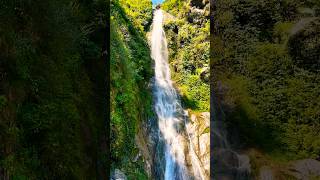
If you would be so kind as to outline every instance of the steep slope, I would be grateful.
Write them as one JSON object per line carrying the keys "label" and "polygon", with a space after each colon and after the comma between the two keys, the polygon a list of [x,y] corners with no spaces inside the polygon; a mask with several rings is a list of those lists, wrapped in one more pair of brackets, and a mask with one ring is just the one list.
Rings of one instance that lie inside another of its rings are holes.
{"label": "steep slope", "polygon": [[113,174],[113,179],[119,176],[116,172],[122,171],[129,179],[147,179],[148,175],[145,169],[146,164],[144,159],[148,156],[149,152],[144,153],[146,149],[146,136],[142,135],[143,127],[143,123],[152,117],[152,103],[151,88],[149,87],[150,79],[153,75],[149,46],[146,41],[144,29],[148,27],[148,23],[152,18],[152,10],[151,1],[146,0],[142,1],[135,1],[113,0],[111,3],[111,91],[111,155],[111,167]]}
{"label": "steep slope", "polygon": [[100,149],[105,143],[105,109],[106,105],[105,101],[106,95],[105,89],[106,61],[101,58],[102,46],[107,42],[104,38],[104,31],[106,27],[107,4],[103,1],[65,1],[54,0],[50,1],[10,1],[2,1],[0,7],[0,116],[0,179],[76,179],[105,177],[107,165],[104,161],[105,149]]}

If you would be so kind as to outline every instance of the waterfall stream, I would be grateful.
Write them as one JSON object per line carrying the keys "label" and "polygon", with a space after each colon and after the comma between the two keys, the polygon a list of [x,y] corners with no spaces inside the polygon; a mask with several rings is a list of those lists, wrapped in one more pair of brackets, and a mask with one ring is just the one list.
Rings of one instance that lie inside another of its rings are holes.
{"label": "waterfall stream", "polygon": [[[157,156],[155,171],[157,175],[156,179],[173,180],[205,180],[210,178],[204,171],[203,167],[197,155],[191,139],[189,125],[188,116],[186,112],[182,107],[177,93],[171,80],[168,59],[168,53],[166,37],[163,27],[164,12],[160,9],[154,11],[154,15],[151,36],[151,56],[155,63],[155,72],[153,94],[155,100],[154,107],[157,117],[158,124],[155,128],[157,132],[156,135],[158,140],[158,144],[156,152]],[[214,146],[213,150],[215,157],[213,160],[215,165],[214,172],[212,179],[235,179],[244,180],[249,179],[250,167],[250,161],[247,156],[239,154],[232,150],[226,137],[226,132],[222,120],[215,120],[212,129]]]}
{"label": "waterfall stream", "polygon": [[[159,138],[163,139],[164,145],[162,152],[160,150],[159,153],[163,153],[164,159],[164,177],[158,177],[159,179],[172,180],[204,179],[201,171],[201,167],[193,148],[188,134],[186,131],[187,116],[184,110],[181,106],[179,98],[171,80],[170,75],[170,70],[168,62],[168,52],[166,38],[163,28],[163,11],[159,9],[154,12],[153,26],[151,36],[151,55],[155,63],[155,69],[154,88],[153,92],[155,101],[154,106],[158,121],[159,134]],[[188,158],[192,162],[190,163],[186,162]]]}
{"label": "waterfall stream", "polygon": [[227,137],[227,133],[225,121],[225,116],[221,107],[217,102],[215,97],[213,94],[212,111],[217,116],[213,116],[213,120],[211,120],[212,126],[210,130],[213,135],[211,140],[212,144],[211,151],[213,154],[213,158],[211,159],[211,163],[214,167],[211,175],[211,179],[216,180],[224,179],[225,180],[250,180],[251,178],[250,174],[251,170],[250,158],[246,155],[237,153],[230,144]]}

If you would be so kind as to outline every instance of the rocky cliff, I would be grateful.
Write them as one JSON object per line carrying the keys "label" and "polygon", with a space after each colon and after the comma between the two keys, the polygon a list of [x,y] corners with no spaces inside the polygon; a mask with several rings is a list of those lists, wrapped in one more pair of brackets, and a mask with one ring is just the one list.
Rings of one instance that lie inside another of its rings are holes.
{"label": "rocky cliff", "polygon": [[199,161],[201,166],[204,171],[203,172],[207,180],[208,179],[210,178],[210,113],[208,112],[201,112],[203,113],[195,114],[191,114],[189,115],[190,119],[186,126],[187,133],[189,134],[191,145],[194,149],[196,157]]}

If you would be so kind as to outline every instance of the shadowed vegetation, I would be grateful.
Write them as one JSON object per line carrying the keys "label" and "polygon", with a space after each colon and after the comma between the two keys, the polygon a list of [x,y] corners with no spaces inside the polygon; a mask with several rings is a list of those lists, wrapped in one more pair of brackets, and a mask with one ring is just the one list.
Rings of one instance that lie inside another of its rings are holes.
{"label": "shadowed vegetation", "polygon": [[0,13],[0,100],[0,179],[76,179],[106,177],[106,150],[104,145],[106,140],[105,117],[105,93],[106,62],[101,57],[103,44],[107,42],[104,38],[107,15],[107,5],[105,1],[80,1],[74,0],[62,1],[58,0],[44,1],[10,1],[6,0],[1,2]]}
{"label": "shadowed vegetation", "polygon": [[320,111],[319,94],[320,90],[319,59],[319,1],[297,1],[293,0],[277,1],[230,0],[228,1],[217,1],[215,15],[215,26],[213,39],[211,39],[213,55],[213,61],[211,69],[214,79],[215,90],[221,101],[229,125],[238,128],[244,148],[256,147],[275,159],[284,159],[288,160],[304,158],[317,158],[320,154]]}

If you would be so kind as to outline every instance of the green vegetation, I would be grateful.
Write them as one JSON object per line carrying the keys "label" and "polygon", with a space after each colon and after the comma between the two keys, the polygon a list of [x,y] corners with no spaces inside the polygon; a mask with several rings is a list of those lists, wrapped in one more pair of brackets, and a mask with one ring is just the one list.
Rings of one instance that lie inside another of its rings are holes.
{"label": "green vegetation", "polygon": [[6,179],[91,179],[106,178],[107,170],[105,140],[106,133],[105,124],[105,100],[106,94],[105,89],[106,63],[101,57],[102,47],[105,42],[104,35],[108,11],[106,11],[107,5],[104,0],[90,1],[62,0],[38,1],[11,1],[6,0],[1,2],[0,9],[0,106],[0,177]]}
{"label": "green vegetation", "polygon": [[167,0],[162,4],[162,9],[171,14],[170,15],[166,14],[166,20],[164,26],[167,38],[169,51],[169,59],[171,66],[172,78],[175,82],[182,96],[182,102],[185,107],[193,110],[194,111],[209,111],[210,98],[209,96],[210,92],[209,83],[209,50],[210,46],[209,39],[210,28],[209,15],[209,1],[203,1],[199,7],[185,0]]}
{"label": "green vegetation", "polygon": [[212,42],[213,60],[210,72],[214,75],[214,83],[216,95],[220,100],[225,113],[227,122],[231,125],[239,128],[242,142],[246,143],[246,148],[255,147],[266,153],[274,159],[284,159],[288,160],[302,158],[317,158],[320,154],[320,81],[319,68],[320,46],[319,42],[320,34],[319,1],[313,0],[300,1],[294,0],[277,1],[273,0],[230,0],[226,1],[216,1],[215,26]]}
{"label": "green vegetation", "polygon": [[135,27],[136,28],[142,32],[146,31],[148,30],[150,25],[152,22],[152,5],[150,0],[119,0],[122,5],[124,11],[129,18],[130,16],[131,22]]}
{"label": "green vegetation", "polygon": [[135,141],[135,137],[141,127],[142,123],[152,116],[152,99],[151,90],[148,85],[153,73],[151,66],[152,60],[150,56],[150,52],[143,29],[148,29],[148,25],[152,18],[152,10],[151,1],[147,0],[141,1],[133,0],[129,1],[119,0],[113,0],[111,3],[111,102],[111,163],[112,169],[117,168],[124,172],[129,179],[148,179],[144,168],[144,163],[141,158],[134,162],[135,157],[138,155],[138,148]]}

